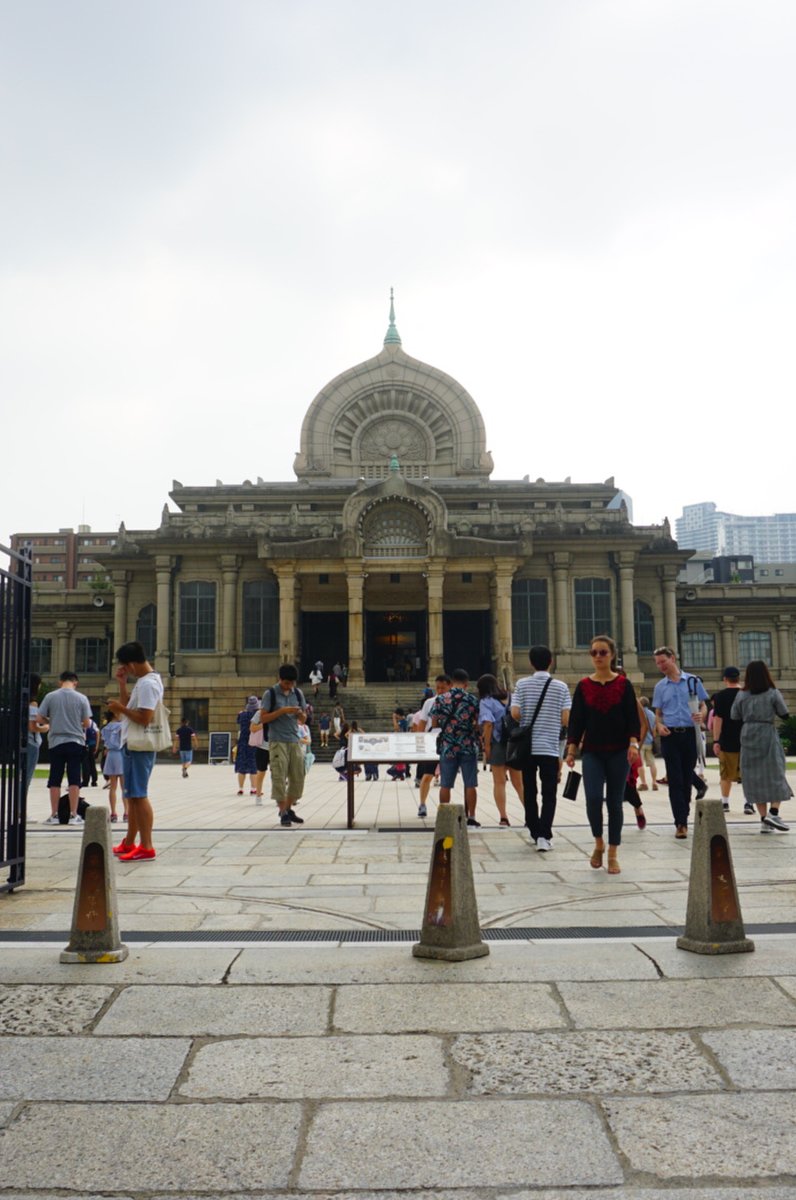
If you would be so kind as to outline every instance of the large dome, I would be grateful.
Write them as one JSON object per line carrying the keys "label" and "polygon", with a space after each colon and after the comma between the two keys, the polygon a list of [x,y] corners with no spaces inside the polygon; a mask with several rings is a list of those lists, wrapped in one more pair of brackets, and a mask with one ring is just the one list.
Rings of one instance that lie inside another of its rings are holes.
{"label": "large dome", "polygon": [[483,419],[472,397],[457,381],[441,371],[404,353],[394,322],[394,312],[391,304],[390,323],[381,353],[339,375],[320,391],[307,411],[302,426],[300,448],[293,467],[300,480],[335,478],[378,480],[387,477],[393,456],[399,461],[401,474],[411,479],[464,477],[489,478],[493,465],[491,455],[487,452]]}

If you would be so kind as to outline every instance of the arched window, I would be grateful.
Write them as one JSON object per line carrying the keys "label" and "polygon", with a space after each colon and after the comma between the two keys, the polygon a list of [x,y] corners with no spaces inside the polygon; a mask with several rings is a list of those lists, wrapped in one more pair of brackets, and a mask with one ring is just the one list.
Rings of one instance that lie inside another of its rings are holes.
{"label": "arched window", "polygon": [[768,665],[772,665],[772,641],[770,633],[759,631],[747,631],[739,634],[739,666],[744,667],[751,661],[762,660]]}
{"label": "arched window", "polygon": [[197,581],[181,584],[180,597],[179,645],[182,651],[211,651],[215,649],[216,641],[215,629],[216,623],[216,584],[211,582]]}
{"label": "arched window", "polygon": [[610,581],[604,577],[578,579],[574,580],[575,609],[576,645],[580,647],[588,646],[593,638],[601,633],[611,634],[611,594]]}
{"label": "arched window", "polygon": [[279,646],[279,592],[276,580],[251,580],[243,583],[243,649],[252,651],[267,650],[277,650]]}
{"label": "arched window", "polygon": [[156,635],[157,609],[155,604],[150,603],[139,611],[136,623],[135,639],[143,646],[148,661],[153,661],[156,649]]}
{"label": "arched window", "polygon": [[364,552],[366,556],[377,558],[420,557],[425,555],[427,550],[427,523],[422,513],[408,504],[379,506],[366,516],[363,527]]}
{"label": "arched window", "polygon": [[651,607],[644,601],[636,599],[634,603],[634,637],[637,650],[639,654],[652,654],[655,647],[654,626],[654,621]]}

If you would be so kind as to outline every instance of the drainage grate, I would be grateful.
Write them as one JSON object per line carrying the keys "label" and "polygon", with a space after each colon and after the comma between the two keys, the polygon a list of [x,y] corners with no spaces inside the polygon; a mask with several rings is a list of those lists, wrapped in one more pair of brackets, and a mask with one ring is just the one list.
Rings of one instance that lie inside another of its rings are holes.
{"label": "drainage grate", "polygon": [[[384,930],[362,929],[320,930],[245,930],[203,930],[123,931],[120,938],[127,943],[192,943],[199,944],[222,943],[405,943],[419,941],[420,930]],[[608,940],[615,941],[675,938],[683,932],[681,927],[644,926],[632,927],[573,927],[560,928],[527,927],[482,929],[483,941]],[[70,931],[0,930],[0,944],[48,942],[68,942]],[[746,935],[791,935],[796,933],[796,923],[746,924]]]}

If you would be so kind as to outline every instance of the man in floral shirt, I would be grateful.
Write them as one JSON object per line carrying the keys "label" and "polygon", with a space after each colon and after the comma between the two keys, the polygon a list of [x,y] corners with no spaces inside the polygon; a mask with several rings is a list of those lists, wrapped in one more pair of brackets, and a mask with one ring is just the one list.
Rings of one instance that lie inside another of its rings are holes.
{"label": "man in floral shirt", "polygon": [[452,672],[453,687],[437,697],[430,711],[432,727],[440,730],[438,745],[440,760],[440,803],[450,803],[452,787],[460,768],[464,787],[468,827],[481,828],[475,817],[477,798],[477,769],[479,748],[478,699],[466,689],[469,679],[466,670],[458,669]]}

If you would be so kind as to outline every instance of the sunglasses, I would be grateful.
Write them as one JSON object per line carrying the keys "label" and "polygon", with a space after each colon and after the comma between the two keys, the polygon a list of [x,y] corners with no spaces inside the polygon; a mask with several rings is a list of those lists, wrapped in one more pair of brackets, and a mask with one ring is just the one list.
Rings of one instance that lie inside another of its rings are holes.
{"label": "sunglasses", "polygon": [[589,653],[593,657],[603,657],[611,655],[611,651],[607,649],[591,649]]}

